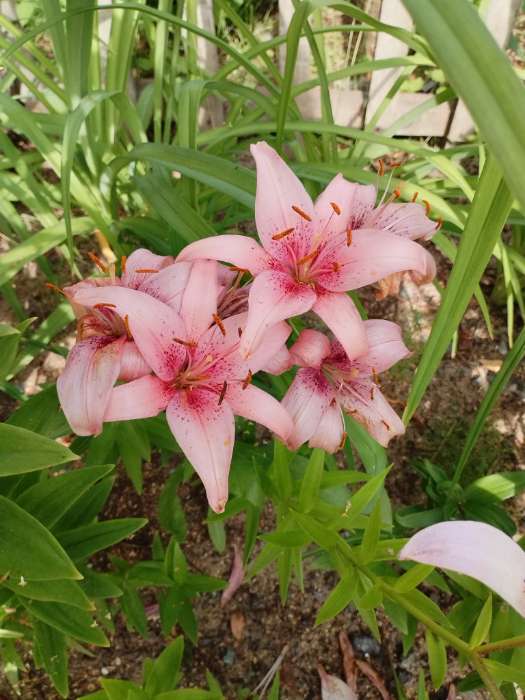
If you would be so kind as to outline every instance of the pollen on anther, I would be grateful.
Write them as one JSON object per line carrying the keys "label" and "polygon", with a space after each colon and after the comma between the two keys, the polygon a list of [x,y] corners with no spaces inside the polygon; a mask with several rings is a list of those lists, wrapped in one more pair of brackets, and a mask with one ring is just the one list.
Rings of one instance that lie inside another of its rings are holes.
{"label": "pollen on anther", "polygon": [[135,270],[135,273],[145,273],[143,274],[150,273],[157,273],[158,271],[157,269],[149,268],[140,268]]}
{"label": "pollen on anther", "polygon": [[376,387],[372,386],[370,392],[370,400],[373,401],[374,399],[375,388]]}
{"label": "pollen on anther", "polygon": [[436,231],[442,228],[443,224],[443,219],[440,217],[439,217],[436,222]]}
{"label": "pollen on anther", "polygon": [[273,235],[272,240],[278,241],[294,232],[295,228],[294,227],[290,227]]}
{"label": "pollen on anther", "polygon": [[427,216],[429,215],[431,210],[431,206],[428,200],[423,200],[423,201],[425,208],[425,212]]}
{"label": "pollen on anther", "polygon": [[238,333],[239,339],[242,335],[243,331],[241,327],[238,327],[237,331]]}
{"label": "pollen on anther", "polygon": [[227,385],[228,386],[226,381],[224,381],[219,397],[218,402],[219,407],[222,403],[225,397],[227,389]]}
{"label": "pollen on anther", "polygon": [[393,193],[394,200],[400,197],[401,196],[401,192],[400,188],[396,188]]}
{"label": "pollen on anther", "polygon": [[307,262],[313,261],[318,257],[319,253],[319,248],[316,248],[315,250],[310,253],[299,260],[297,264],[301,265]]}
{"label": "pollen on anther", "polygon": [[121,255],[121,273],[125,273],[126,269],[127,256],[123,255],[122,257]]}
{"label": "pollen on anther", "polygon": [[344,448],[346,441],[347,437],[347,433],[345,432],[343,432],[340,444],[339,443],[338,449],[341,450]]}
{"label": "pollen on anther", "polygon": [[213,314],[212,316],[215,323],[218,327],[223,336],[227,335],[226,334],[226,329],[223,323],[221,318],[216,314]]}
{"label": "pollen on anther", "polygon": [[419,195],[419,193],[417,190],[413,195],[411,199],[412,204],[413,203],[416,202],[417,199]]}
{"label": "pollen on anther", "polygon": [[252,381],[252,377],[253,377],[251,370],[248,370],[248,372],[242,383],[242,390],[245,390]]}
{"label": "pollen on anther", "polygon": [[379,159],[378,168],[378,173],[380,177],[383,177],[385,170],[384,161],[381,159]]}
{"label": "pollen on anther", "polygon": [[391,426],[383,419],[381,419],[381,423],[385,426],[388,431],[391,431]]}
{"label": "pollen on anther", "polygon": [[330,202],[330,205],[335,213],[338,215],[342,214],[341,213],[341,209],[339,205],[335,202]]}
{"label": "pollen on anther", "polygon": [[88,256],[93,263],[103,272],[107,273],[108,271],[108,267],[96,254],[92,252],[88,252]]}
{"label": "pollen on anther", "polygon": [[103,307],[112,308],[116,308],[116,305],[111,303],[96,303],[98,304],[94,304],[94,308],[105,308]]}
{"label": "pollen on anther", "polygon": [[292,207],[293,211],[297,213],[300,217],[309,222],[313,221],[312,220],[311,217],[298,206],[296,205],[292,205]]}
{"label": "pollen on anther", "polygon": [[346,243],[348,247],[352,244],[352,240],[353,232],[351,228],[348,228],[346,234]]}

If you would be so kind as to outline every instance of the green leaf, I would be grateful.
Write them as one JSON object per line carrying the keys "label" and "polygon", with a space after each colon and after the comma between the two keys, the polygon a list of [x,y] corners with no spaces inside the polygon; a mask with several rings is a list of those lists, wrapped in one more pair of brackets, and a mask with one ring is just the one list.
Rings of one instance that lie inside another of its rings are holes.
{"label": "green leaf", "polygon": [[415,564],[397,580],[394,587],[400,593],[404,593],[414,589],[430,575],[434,568],[433,566],[425,564]]}
{"label": "green leaf", "polygon": [[387,454],[385,448],[372,438],[362,425],[350,416],[345,415],[345,428],[352,446],[356,448],[365,468],[368,473],[374,474],[386,469],[388,462]]}
{"label": "green leaf", "polygon": [[169,691],[175,688],[180,674],[180,670],[184,649],[184,638],[180,636],[169,644],[157,658],[154,663],[145,685],[145,690],[149,697],[153,697],[160,693]]}
{"label": "green leaf", "polygon": [[525,93],[522,85],[505,53],[497,45],[493,37],[481,19],[478,12],[471,3],[454,0],[402,0],[414,19],[417,28],[428,41],[439,65],[458,94],[464,101],[483,137],[500,166],[512,191],[525,211],[525,194],[522,183],[525,154],[525,136],[522,126],[522,121],[525,110]]}
{"label": "green leaf", "polygon": [[492,613],[493,609],[492,602],[492,596],[490,592],[478,617],[469,642],[470,646],[474,648],[486,641],[489,635],[492,622]]}
{"label": "green leaf", "polygon": [[147,524],[148,520],[141,518],[122,518],[97,522],[93,524],[80,527],[60,534],[60,541],[72,559],[83,559],[124,539]]}
{"label": "green leaf", "polygon": [[499,501],[503,501],[521,494],[525,489],[525,472],[521,471],[515,472],[501,472],[497,474],[491,474],[480,478],[469,484],[464,493],[466,500],[476,500],[485,501],[495,499]]}
{"label": "green leaf", "polygon": [[442,639],[436,636],[427,628],[426,631],[426,641],[428,656],[431,677],[433,685],[436,690],[440,688],[444,681],[447,670],[447,662],[446,647]]}
{"label": "green leaf", "polygon": [[63,436],[71,431],[63,413],[60,409],[55,384],[26,399],[7,419],[7,424],[27,429],[51,439]]}
{"label": "green leaf", "polygon": [[318,497],[321,483],[324,471],[324,464],[325,454],[323,449],[316,448],[311,453],[305,473],[303,477],[299,494],[299,510],[303,513],[308,513],[314,506]]}
{"label": "green leaf", "polygon": [[350,500],[350,507],[345,515],[341,520],[344,520],[346,527],[351,528],[353,524],[361,514],[367,506],[383,487],[384,481],[390,470],[390,467],[375,475],[363,486],[354,493]]}
{"label": "green leaf", "polygon": [[509,682],[518,684],[521,688],[525,688],[525,670],[507,665],[491,659],[487,659],[483,662],[492,676],[499,682]]}
{"label": "green leaf", "polygon": [[3,382],[9,374],[14,364],[21,337],[21,332],[16,328],[4,323],[0,323],[0,357],[2,358],[0,366],[0,382]]}
{"label": "green leaf", "polygon": [[43,469],[47,467],[60,464],[79,458],[66,447],[23,428],[5,424],[0,424],[0,476],[16,475]]}
{"label": "green leaf", "polygon": [[28,580],[82,579],[82,577],[53,535],[36,519],[13,502],[0,495],[0,571],[9,572],[13,578],[23,577]]}
{"label": "green leaf", "polygon": [[109,646],[107,639],[88,613],[75,608],[74,615],[70,606],[59,604],[61,603],[35,601],[31,602],[24,600],[23,603],[27,610],[35,617],[63,633],[67,636],[71,636],[78,640],[99,646]]}
{"label": "green leaf", "polygon": [[[177,489],[180,483],[180,477],[177,471],[170,475],[163,489],[159,499],[158,512],[158,516],[161,527],[171,533],[178,542],[182,542],[186,539],[187,529],[186,519],[181,501],[177,494]],[[219,524],[208,522],[208,528]],[[224,533],[224,526],[221,522],[222,527]]]}
{"label": "green leaf", "polygon": [[412,384],[403,419],[407,421],[413,416],[458,326],[472,296],[475,288],[485,269],[509,213],[512,203],[512,197],[502,178],[501,172],[493,159],[489,158],[485,164],[458,250],[457,256],[444,293],[441,304],[433,324],[430,336],[427,341]]}
{"label": "green leaf", "polygon": [[348,606],[356,596],[358,578],[354,573],[349,573],[340,579],[338,583],[330,593],[317,613],[315,624],[318,625],[333,618]]}
{"label": "green leaf", "polygon": [[104,690],[108,700],[129,700],[129,693],[137,689],[136,685],[130,681],[115,679],[106,679],[102,678],[100,682]]}
{"label": "green leaf", "polygon": [[334,531],[323,525],[309,515],[302,514],[292,511],[293,518],[297,523],[317,544],[326,549],[331,549],[335,547],[341,539],[339,535]]}
{"label": "green leaf", "polygon": [[363,534],[362,542],[360,548],[360,558],[363,563],[367,563],[373,560],[378,546],[381,528],[381,504],[378,500],[371,514],[368,519],[366,527]]}
{"label": "green leaf", "polygon": [[30,513],[44,525],[51,529],[91,488],[94,484],[113,471],[114,465],[102,465],[104,466],[85,467],[54,477],[50,477],[36,484],[25,491],[17,500],[18,505]]}
{"label": "green leaf", "polygon": [[7,588],[21,597],[42,601],[57,602],[79,608],[88,611],[92,611],[94,607],[78,583],[70,580],[36,581],[24,581],[24,585],[20,585],[20,581],[15,581],[8,579],[2,583]]}
{"label": "green leaf", "polygon": [[67,698],[69,694],[68,677],[68,656],[65,635],[54,628],[38,620],[33,620],[34,644],[37,648],[37,653],[41,660],[46,671],[50,677],[54,686],[63,698]]}
{"label": "green leaf", "polygon": [[301,530],[295,529],[291,530],[279,530],[266,534],[261,535],[260,538],[265,541],[281,547],[292,547],[292,548],[305,546],[310,543],[311,538]]}

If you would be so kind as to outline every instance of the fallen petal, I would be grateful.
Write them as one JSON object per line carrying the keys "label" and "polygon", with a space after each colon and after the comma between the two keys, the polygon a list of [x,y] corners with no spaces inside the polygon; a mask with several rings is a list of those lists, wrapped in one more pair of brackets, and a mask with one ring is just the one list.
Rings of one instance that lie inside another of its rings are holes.
{"label": "fallen petal", "polygon": [[319,663],[318,670],[321,681],[321,686],[322,700],[357,700],[357,695],[344,681],[337,677],[326,672],[323,666]]}
{"label": "fallen petal", "polygon": [[224,590],[221,597],[221,607],[224,607],[233,597],[235,593],[242,584],[244,576],[244,569],[243,562],[239,547],[235,544],[233,547],[234,555],[232,568],[227,587]]}

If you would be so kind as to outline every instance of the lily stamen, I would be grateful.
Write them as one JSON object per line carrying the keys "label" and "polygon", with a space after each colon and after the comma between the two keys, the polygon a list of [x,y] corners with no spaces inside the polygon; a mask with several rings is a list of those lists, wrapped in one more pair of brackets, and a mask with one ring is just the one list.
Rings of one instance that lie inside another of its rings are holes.
{"label": "lily stamen", "polygon": [[419,193],[417,190],[413,195],[410,202],[415,203],[418,197]]}
{"label": "lily stamen", "polygon": [[219,407],[222,403],[226,395],[227,387],[228,386],[226,381],[224,381],[219,397],[218,402]]}
{"label": "lily stamen", "polygon": [[425,212],[428,217],[431,211],[431,206],[428,200],[422,200],[425,206]]}
{"label": "lily stamen", "polygon": [[146,274],[153,273],[157,273],[158,271],[157,269],[149,268],[139,268],[135,270],[135,273],[142,273]]}
{"label": "lily stamen", "polygon": [[129,340],[132,340],[133,337],[130,329],[129,322],[129,317],[126,313],[123,320],[127,335]]}
{"label": "lily stamen", "polygon": [[126,269],[127,256],[123,255],[122,257],[121,255],[121,272],[122,274],[125,273]]}
{"label": "lily stamen", "polygon": [[221,318],[216,314],[213,314],[212,316],[215,323],[218,327],[223,336],[226,336],[226,329],[223,323]]}
{"label": "lily stamen", "polygon": [[346,244],[348,248],[352,243],[352,236],[353,232],[351,228],[348,228],[346,234]]}
{"label": "lily stamen", "polygon": [[302,218],[308,222],[312,222],[312,218],[298,206],[296,205],[292,205],[291,209],[295,212]]}
{"label": "lily stamen", "polygon": [[295,227],[291,227],[272,235],[272,240],[278,241],[294,232],[295,231]]}
{"label": "lily stamen", "polygon": [[248,370],[248,372],[242,383],[242,390],[244,390],[251,384],[253,376],[251,370]]}
{"label": "lily stamen", "polygon": [[45,286],[54,291],[63,295],[64,296],[66,296],[65,292],[59,287],[53,283],[47,282],[46,281]]}
{"label": "lily stamen", "polygon": [[339,215],[341,214],[341,209],[339,205],[335,202],[330,202],[330,205],[336,214]]}
{"label": "lily stamen", "polygon": [[96,254],[92,252],[88,252],[88,256],[90,259],[102,272],[107,273],[109,268],[108,267]]}

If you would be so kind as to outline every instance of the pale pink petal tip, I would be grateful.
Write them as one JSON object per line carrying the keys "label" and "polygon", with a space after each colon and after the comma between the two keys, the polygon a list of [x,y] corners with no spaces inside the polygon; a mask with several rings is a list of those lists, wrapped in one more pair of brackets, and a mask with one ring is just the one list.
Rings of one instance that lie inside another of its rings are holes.
{"label": "pale pink petal tip", "polygon": [[473,521],[452,521],[437,524],[424,529],[412,537],[399,554],[401,560],[412,560],[457,572],[471,577],[481,582],[497,593],[519,613],[525,617],[525,551],[510,537],[498,529],[485,523]]}
{"label": "pale pink petal tip", "polygon": [[357,700],[357,695],[344,681],[337,677],[326,672],[323,666],[319,663],[318,671],[321,681],[321,686],[322,700]]}

